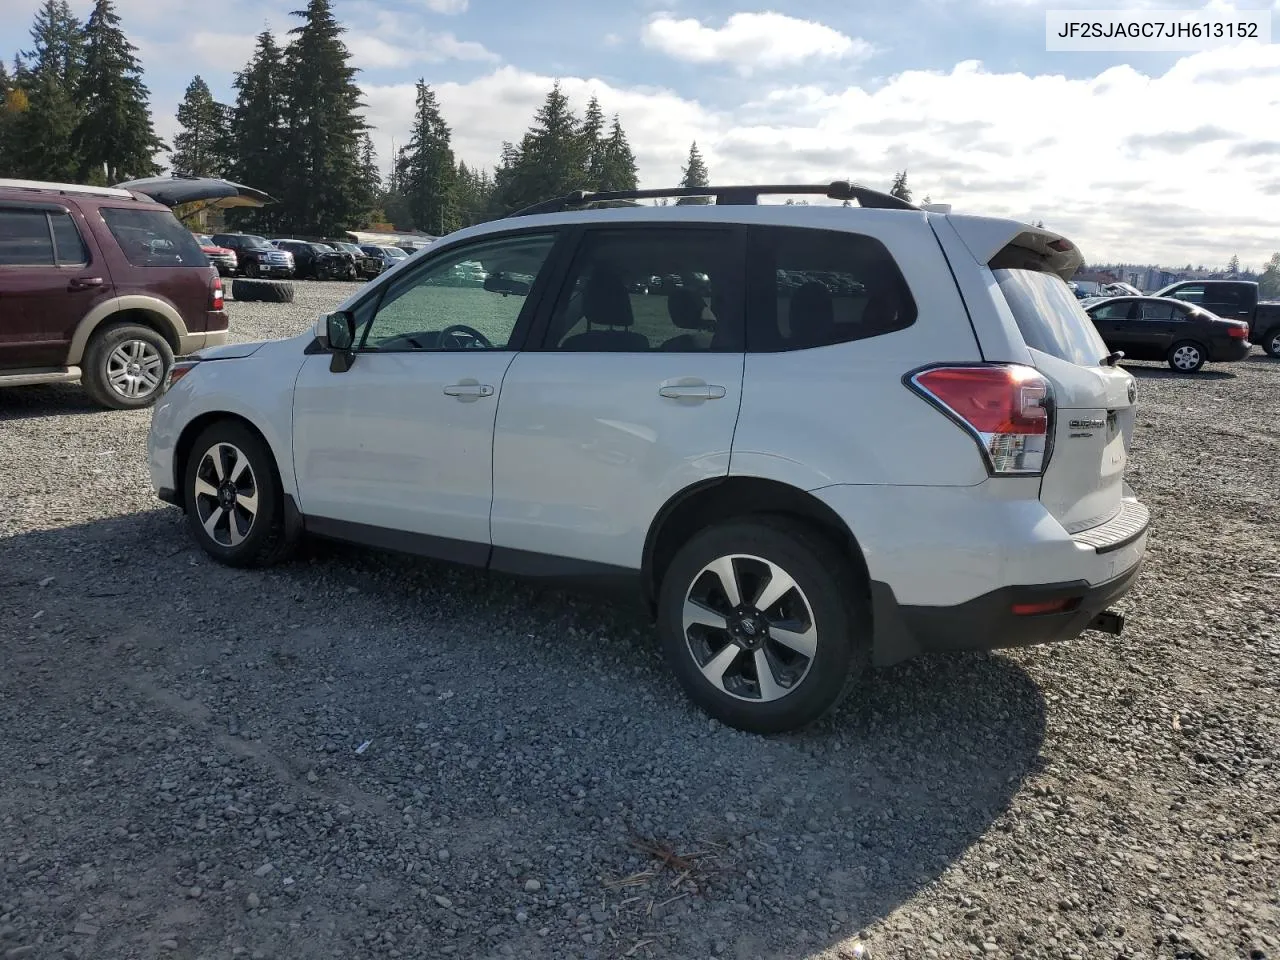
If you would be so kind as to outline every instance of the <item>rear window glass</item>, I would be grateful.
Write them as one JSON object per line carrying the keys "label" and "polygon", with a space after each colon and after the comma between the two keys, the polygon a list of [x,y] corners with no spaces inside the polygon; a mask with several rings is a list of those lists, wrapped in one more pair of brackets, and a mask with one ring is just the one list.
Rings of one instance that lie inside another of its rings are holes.
{"label": "rear window glass", "polygon": [[136,266],[208,266],[209,262],[193,236],[170,213],[158,210],[130,209],[104,207],[100,209],[104,220],[130,263]]}
{"label": "rear window glass", "polygon": [[995,269],[993,273],[1028,347],[1049,355],[1083,366],[1097,366],[1110,352],[1067,284],[1057,274],[1025,269]]}

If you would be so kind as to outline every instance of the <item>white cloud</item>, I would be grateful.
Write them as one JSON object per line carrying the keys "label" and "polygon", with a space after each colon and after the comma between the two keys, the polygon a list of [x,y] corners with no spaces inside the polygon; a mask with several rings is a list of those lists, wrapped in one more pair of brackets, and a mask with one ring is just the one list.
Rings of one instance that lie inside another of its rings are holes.
{"label": "white cloud", "polygon": [[[1125,65],[1089,78],[987,72],[974,60],[944,72],[908,71],[889,78],[874,90],[853,86],[831,92],[811,85],[757,90],[734,108],[716,109],[667,89],[616,86],[583,78],[560,78],[579,114],[593,92],[609,115],[617,110],[637,155],[643,187],[676,184],[691,141],[697,139],[715,182],[820,182],[847,177],[886,190],[895,171],[906,168],[916,196],[952,203],[957,211],[1042,220],[1077,241],[1090,260],[1225,261],[1234,252],[1247,264],[1260,265],[1274,252],[1279,211],[1280,103],[1274,88],[1280,73],[1280,46],[1255,45],[1186,55],[1164,74],[1148,75]],[[435,86],[459,156],[470,164],[493,167],[503,140],[519,140],[554,79],[508,66],[470,82]],[[392,136],[403,145],[413,106],[412,85],[365,87],[384,165]]]}
{"label": "white cloud", "polygon": [[669,13],[658,13],[645,24],[642,37],[645,44],[676,59],[694,63],[727,62],[746,73],[758,68],[776,68],[795,65],[813,59],[832,60],[867,57],[872,51],[871,45],[818,22],[800,19],[773,12],[758,13],[733,13],[721,27],[710,27],[693,18],[677,19]]}
{"label": "white cloud", "polygon": [[[363,70],[393,69],[428,63],[436,63],[450,60],[495,62],[501,59],[478,42],[459,40],[452,32],[434,32],[421,25],[419,19],[404,16],[394,11],[379,9],[370,4],[360,4],[358,15],[351,18],[351,24],[344,40],[352,56],[353,65]],[[438,3],[446,3],[450,0],[432,0]]]}
{"label": "white cloud", "polygon": [[469,0],[422,0],[424,6],[429,10],[436,13],[445,14],[459,14],[466,11],[469,5]]}

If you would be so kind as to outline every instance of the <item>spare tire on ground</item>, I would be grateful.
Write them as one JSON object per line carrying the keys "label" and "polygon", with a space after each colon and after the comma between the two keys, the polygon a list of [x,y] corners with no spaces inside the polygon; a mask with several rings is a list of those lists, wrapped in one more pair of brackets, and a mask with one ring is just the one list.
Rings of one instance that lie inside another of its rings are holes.
{"label": "spare tire on ground", "polygon": [[284,281],[236,278],[231,285],[231,295],[234,300],[242,302],[254,302],[293,303],[295,292],[292,282]]}

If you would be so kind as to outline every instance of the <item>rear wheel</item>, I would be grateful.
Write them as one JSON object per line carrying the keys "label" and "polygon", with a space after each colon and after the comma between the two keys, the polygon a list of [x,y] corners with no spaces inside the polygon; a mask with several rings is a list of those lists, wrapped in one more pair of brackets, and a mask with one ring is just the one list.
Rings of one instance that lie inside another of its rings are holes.
{"label": "rear wheel", "polygon": [[1190,341],[1184,341],[1173,344],[1167,356],[1167,361],[1170,368],[1177,372],[1184,373],[1190,373],[1198,371],[1204,364],[1206,360],[1206,355],[1204,347],[1197,343]]}
{"label": "rear wheel", "polygon": [[191,532],[203,550],[219,562],[236,567],[266,566],[284,559],[293,547],[285,531],[282,490],[274,458],[262,438],[243,424],[229,419],[209,425],[195,440],[183,474],[184,505]]}
{"label": "rear wheel", "polygon": [[86,392],[97,404],[114,409],[137,409],[149,406],[157,400],[174,359],[172,350],[163,336],[148,327],[132,323],[122,323],[105,327],[94,334],[85,351],[82,370],[82,383]]}
{"label": "rear wheel", "polygon": [[1280,327],[1275,327],[1263,335],[1261,344],[1265,352],[1270,356],[1276,358],[1280,358]]}
{"label": "rear wheel", "polygon": [[735,728],[758,733],[774,733],[805,726],[834,709],[869,664],[870,654],[869,620],[857,574],[839,550],[811,528],[782,518],[764,516],[724,523],[699,532],[679,550],[662,579],[658,607],[659,629],[667,660],[689,697],[710,715]]}

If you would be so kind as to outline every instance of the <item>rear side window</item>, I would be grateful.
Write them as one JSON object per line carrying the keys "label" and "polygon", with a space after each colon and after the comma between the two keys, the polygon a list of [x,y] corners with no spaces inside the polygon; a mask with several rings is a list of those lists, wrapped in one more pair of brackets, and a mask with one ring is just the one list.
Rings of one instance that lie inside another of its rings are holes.
{"label": "rear side window", "polygon": [[143,267],[156,266],[208,266],[209,262],[193,236],[168,211],[102,207],[100,213],[130,264]]}
{"label": "rear side window", "polygon": [[1181,313],[1175,309],[1175,305],[1171,303],[1155,303],[1148,302],[1140,304],[1140,320],[1170,320],[1181,317]]}
{"label": "rear side window", "polygon": [[785,227],[761,227],[752,229],[752,290],[748,312],[748,351],[773,352],[804,349],[875,337],[906,328],[915,322],[917,309],[908,286],[891,254],[877,239],[848,232]]}
{"label": "rear side window", "polygon": [[66,213],[50,214],[50,222],[54,238],[57,264],[67,266],[87,264],[89,257],[83,239],[71,216]]}
{"label": "rear side window", "polygon": [[1029,269],[993,269],[993,274],[1028,347],[1049,355],[1083,366],[1096,366],[1110,353],[1102,339],[1066,283],[1057,274]]}

